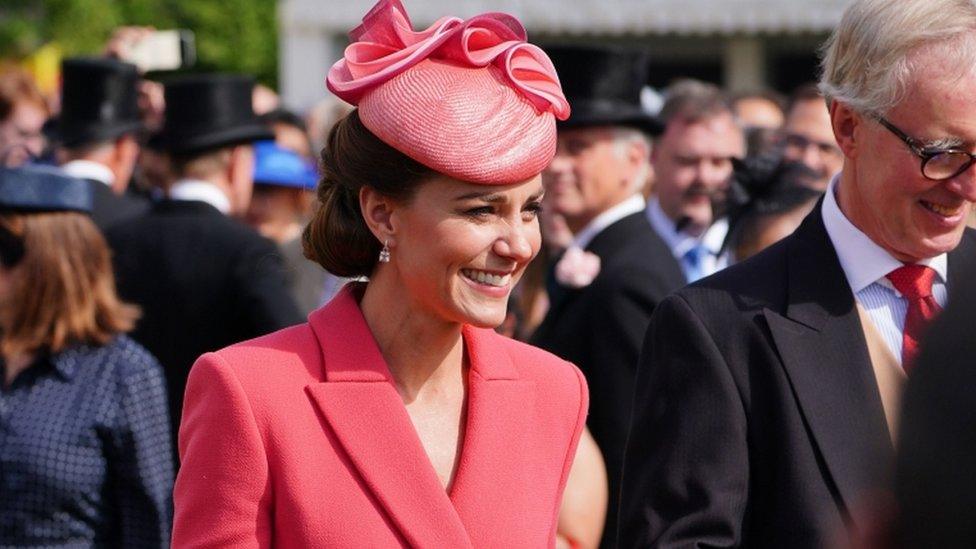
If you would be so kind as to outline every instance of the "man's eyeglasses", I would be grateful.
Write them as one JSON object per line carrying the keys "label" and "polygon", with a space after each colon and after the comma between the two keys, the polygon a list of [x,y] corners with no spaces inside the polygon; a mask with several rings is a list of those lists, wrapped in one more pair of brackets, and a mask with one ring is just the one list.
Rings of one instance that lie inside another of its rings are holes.
{"label": "man's eyeglasses", "polygon": [[883,117],[877,115],[876,120],[904,142],[914,154],[921,158],[921,174],[928,179],[938,181],[951,179],[959,175],[976,163],[976,155],[965,151],[951,148],[941,149],[927,148],[919,145],[917,141],[895,126]]}

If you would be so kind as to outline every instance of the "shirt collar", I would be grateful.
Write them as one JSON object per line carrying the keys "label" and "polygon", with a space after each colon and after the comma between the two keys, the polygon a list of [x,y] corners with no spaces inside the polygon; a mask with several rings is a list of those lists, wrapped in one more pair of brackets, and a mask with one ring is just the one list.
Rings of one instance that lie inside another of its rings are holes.
{"label": "shirt collar", "polygon": [[66,175],[77,178],[97,181],[109,186],[113,184],[115,179],[114,175],[108,167],[102,164],[93,161],[85,160],[73,160],[62,165],[61,169]]}
{"label": "shirt collar", "polygon": [[[857,293],[876,282],[891,287],[885,276],[890,272],[904,265],[872,240],[852,223],[848,219],[839,208],[835,194],[841,178],[838,173],[831,181],[824,198],[822,209],[822,215],[825,228],[838,256],[839,261],[853,293]],[[947,280],[947,254],[943,254],[916,262],[934,269],[942,283]]]}
{"label": "shirt collar", "polygon": [[572,245],[580,248],[585,249],[596,236],[605,229],[614,223],[627,216],[644,210],[645,206],[645,202],[643,198],[640,194],[635,194],[603,212],[596,217],[586,226],[575,235]]}
{"label": "shirt collar", "polygon": [[231,208],[231,204],[229,199],[223,191],[215,185],[207,181],[188,179],[180,179],[169,188],[169,197],[174,200],[189,201],[197,201],[204,202],[211,205],[225,215],[229,215]]}
{"label": "shirt collar", "polygon": [[646,212],[648,220],[657,233],[664,241],[676,258],[681,258],[690,250],[701,244],[714,255],[718,255],[728,230],[728,221],[725,217],[714,222],[699,239],[683,231],[677,231],[674,223],[661,208],[659,200],[655,197],[649,201]]}

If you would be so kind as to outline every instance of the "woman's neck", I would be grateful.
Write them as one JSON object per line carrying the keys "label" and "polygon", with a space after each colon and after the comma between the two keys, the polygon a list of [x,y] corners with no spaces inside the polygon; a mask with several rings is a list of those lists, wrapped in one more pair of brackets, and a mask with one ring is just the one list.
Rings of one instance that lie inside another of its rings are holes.
{"label": "woman's neck", "polygon": [[20,373],[24,371],[35,360],[35,355],[31,353],[18,353],[4,357],[4,372],[3,387],[9,387]]}
{"label": "woman's neck", "polygon": [[463,381],[464,350],[460,324],[447,322],[418,309],[406,295],[402,286],[383,276],[376,276],[368,283],[361,304],[361,310],[368,325],[390,370],[399,392],[407,403],[411,402],[427,389],[437,391],[444,387]]}

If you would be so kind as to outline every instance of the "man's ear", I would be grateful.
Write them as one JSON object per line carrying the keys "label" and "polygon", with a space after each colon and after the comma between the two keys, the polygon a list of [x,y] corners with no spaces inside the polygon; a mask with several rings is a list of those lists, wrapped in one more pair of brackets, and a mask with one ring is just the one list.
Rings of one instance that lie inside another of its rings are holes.
{"label": "man's ear", "polygon": [[396,234],[394,218],[395,204],[393,200],[368,186],[364,186],[360,189],[359,196],[360,208],[365,222],[378,241],[393,246]]}
{"label": "man's ear", "polygon": [[254,163],[254,150],[251,144],[235,146],[227,152],[228,156],[228,162],[226,175],[231,194],[232,209],[235,215],[242,215],[248,209],[253,191]]}
{"label": "man's ear", "polygon": [[124,193],[129,184],[138,158],[139,150],[139,146],[134,136],[130,134],[126,134],[116,139],[113,149],[112,165],[111,168],[115,177],[112,187],[113,191],[119,194]]}
{"label": "man's ear", "polygon": [[829,111],[833,132],[839,147],[847,158],[856,158],[859,151],[858,133],[865,121],[864,117],[842,102],[834,100],[830,103]]}

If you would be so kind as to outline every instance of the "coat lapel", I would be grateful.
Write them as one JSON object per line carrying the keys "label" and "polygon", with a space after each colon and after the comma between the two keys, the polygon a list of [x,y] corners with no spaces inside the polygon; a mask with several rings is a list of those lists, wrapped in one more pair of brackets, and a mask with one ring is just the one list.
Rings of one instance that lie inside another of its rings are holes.
{"label": "coat lapel", "polygon": [[888,472],[885,466],[893,460],[893,450],[880,396],[854,298],[822,222],[821,210],[818,206],[807,218],[791,240],[788,252],[787,308],[784,315],[768,309],[764,311],[775,345],[811,433],[837,489],[840,504],[850,512],[868,491],[880,486]]}
{"label": "coat lapel", "polygon": [[[536,424],[533,414],[536,396],[534,383],[520,379],[510,357],[498,343],[499,336],[492,331],[465,326],[464,335],[470,365],[467,425],[459,466],[452,489],[451,496],[472,540],[479,546],[519,522],[524,510],[518,505],[505,504],[523,497],[512,493],[514,487],[533,485],[533,474],[526,456],[533,450],[528,445],[536,438],[531,435]],[[492,513],[485,513],[486,502],[492,506]]]}
{"label": "coat lapel", "polygon": [[306,391],[361,477],[363,486],[373,495],[410,545],[418,547],[471,547],[471,542],[459,517],[433,469],[393,382],[385,362],[359,309],[355,285],[350,283],[329,305],[310,314],[309,322],[320,343],[324,359],[325,381],[307,386]]}

